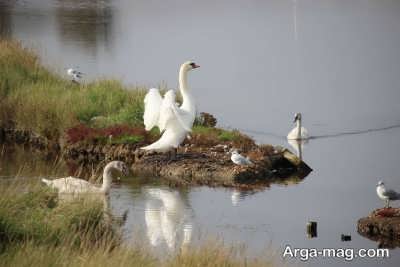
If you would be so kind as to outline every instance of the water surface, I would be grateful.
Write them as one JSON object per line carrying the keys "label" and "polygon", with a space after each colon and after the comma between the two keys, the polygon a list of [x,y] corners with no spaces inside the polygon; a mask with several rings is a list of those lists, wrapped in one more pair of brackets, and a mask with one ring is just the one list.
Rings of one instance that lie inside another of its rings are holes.
{"label": "water surface", "polygon": [[[286,243],[296,247],[346,247],[363,248],[378,247],[376,243],[356,234],[356,220],[382,205],[375,194],[375,185],[379,179],[400,190],[397,166],[398,160],[400,129],[395,127],[380,131],[363,132],[367,129],[378,129],[400,124],[400,90],[398,80],[400,65],[400,2],[392,0],[314,1],[309,0],[229,1],[130,1],[126,0],[104,1],[51,0],[41,1],[0,1],[0,34],[18,39],[38,52],[44,63],[64,75],[64,67],[75,66],[87,74],[86,80],[108,77],[121,79],[125,84],[143,84],[154,87],[163,82],[174,88],[177,83],[177,71],[180,64],[187,59],[194,59],[201,67],[190,74],[190,85],[196,97],[199,110],[215,114],[221,126],[246,130],[260,142],[289,146],[284,138],[291,128],[291,121],[295,112],[302,112],[305,125],[313,136],[332,136],[310,140],[304,147],[303,158],[315,170],[300,184],[274,185],[254,194],[242,193],[227,189],[214,189],[199,187],[180,190],[149,183],[138,183],[134,177],[112,190],[111,207],[117,214],[128,210],[128,220],[126,224],[127,240],[143,239],[159,251],[171,251],[208,235],[221,237],[228,242],[244,242],[254,254],[273,248],[280,252]],[[68,174],[70,170],[65,166],[54,165],[37,157],[18,160],[22,153],[16,158],[2,159],[0,173],[8,177],[20,171],[32,177]],[[357,260],[347,263],[342,260],[314,260],[307,263],[313,266],[328,264],[335,266],[397,266],[400,259],[400,251],[391,249],[391,258],[383,260]],[[318,238],[307,239],[305,228],[309,220],[318,221]],[[339,240],[342,233],[352,235],[352,241],[344,243]],[[27,162],[31,167],[20,170],[20,162]],[[340,135],[341,132],[362,132],[352,135]]]}

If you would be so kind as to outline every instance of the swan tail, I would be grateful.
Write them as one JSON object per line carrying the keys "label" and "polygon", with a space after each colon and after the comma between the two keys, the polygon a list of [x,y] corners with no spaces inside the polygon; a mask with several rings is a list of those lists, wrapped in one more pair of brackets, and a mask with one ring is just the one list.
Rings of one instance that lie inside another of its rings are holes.
{"label": "swan tail", "polygon": [[163,152],[167,151],[173,148],[174,147],[166,147],[166,145],[162,142],[160,142],[160,140],[157,141],[147,146],[139,148],[143,150],[148,150],[148,151],[152,150],[156,151]]}
{"label": "swan tail", "polygon": [[44,178],[42,178],[41,181],[48,186],[51,186],[52,185],[52,181]]}

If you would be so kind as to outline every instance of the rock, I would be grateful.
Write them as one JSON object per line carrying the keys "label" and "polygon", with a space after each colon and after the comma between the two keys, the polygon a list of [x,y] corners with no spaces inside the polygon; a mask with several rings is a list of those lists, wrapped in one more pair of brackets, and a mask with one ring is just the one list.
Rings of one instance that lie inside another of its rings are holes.
{"label": "rock", "polygon": [[367,217],[362,218],[358,220],[357,227],[358,233],[363,236],[370,239],[379,242],[380,247],[400,247],[400,208],[384,208],[375,210]]}

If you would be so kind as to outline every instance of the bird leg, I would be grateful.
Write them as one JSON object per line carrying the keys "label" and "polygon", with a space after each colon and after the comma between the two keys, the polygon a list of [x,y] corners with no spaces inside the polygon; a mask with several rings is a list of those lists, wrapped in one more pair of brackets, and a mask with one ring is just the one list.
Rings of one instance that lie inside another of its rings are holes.
{"label": "bird leg", "polygon": [[169,157],[168,164],[172,162],[177,160],[177,148],[175,148],[171,150],[167,153],[169,153]]}
{"label": "bird leg", "polygon": [[386,206],[384,207],[389,208],[389,199],[386,199]]}

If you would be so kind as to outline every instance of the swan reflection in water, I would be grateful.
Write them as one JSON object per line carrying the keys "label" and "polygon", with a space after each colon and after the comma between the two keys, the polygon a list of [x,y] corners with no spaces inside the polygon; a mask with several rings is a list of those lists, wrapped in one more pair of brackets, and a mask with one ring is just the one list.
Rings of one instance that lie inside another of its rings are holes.
{"label": "swan reflection in water", "polygon": [[297,140],[291,139],[286,140],[288,141],[289,145],[291,145],[296,152],[297,156],[302,160],[303,160],[303,150],[307,143],[308,143],[308,139]]}
{"label": "swan reflection in water", "polygon": [[166,247],[170,252],[174,252],[178,249],[185,250],[191,242],[193,226],[193,213],[187,201],[179,191],[163,188],[147,188],[145,191],[148,196],[145,207],[145,222],[147,230],[147,236],[152,247],[159,248]]}

